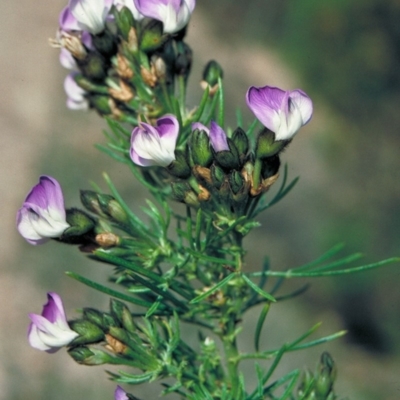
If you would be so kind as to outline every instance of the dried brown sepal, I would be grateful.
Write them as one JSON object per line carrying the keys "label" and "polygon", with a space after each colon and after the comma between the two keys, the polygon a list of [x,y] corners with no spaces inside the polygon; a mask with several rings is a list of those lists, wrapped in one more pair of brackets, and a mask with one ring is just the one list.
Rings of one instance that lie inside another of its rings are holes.
{"label": "dried brown sepal", "polygon": [[276,174],[266,179],[262,180],[262,181],[258,188],[254,188],[253,185],[251,186],[250,193],[254,198],[262,193],[264,193],[275,183],[279,176],[279,173]]}
{"label": "dried brown sepal", "polygon": [[134,97],[134,93],[132,89],[124,80],[120,79],[119,84],[119,88],[117,89],[113,88],[109,88],[108,90],[110,95],[115,99],[122,102],[129,102]]}
{"label": "dried brown sepal", "polygon": [[111,232],[106,232],[96,235],[95,240],[98,245],[103,248],[108,248],[118,246],[120,243],[120,237]]}
{"label": "dried brown sepal", "polygon": [[113,352],[117,354],[124,354],[128,348],[127,346],[120,341],[109,334],[106,334],[105,336],[107,344],[105,347],[108,350]]}
{"label": "dried brown sepal", "polygon": [[208,201],[210,199],[211,195],[209,191],[205,188],[203,186],[199,185],[200,193],[198,195],[198,199],[200,202],[204,201]]}
{"label": "dried brown sepal", "polygon": [[117,64],[116,69],[117,73],[121,78],[126,79],[128,80],[132,78],[134,74],[129,64],[129,62],[126,57],[125,58],[122,54],[118,53],[117,56]]}
{"label": "dried brown sepal", "polygon": [[217,84],[213,85],[215,86],[210,86],[209,83],[203,80],[203,81],[200,82],[200,86],[203,90],[207,90],[205,89],[209,88],[209,94],[211,97],[215,95],[217,92],[219,88],[219,85]]}
{"label": "dried brown sepal", "polygon": [[212,184],[211,174],[211,170],[208,168],[197,165],[193,167],[193,172],[196,177],[199,178],[203,179],[206,183],[211,184]]}
{"label": "dried brown sepal", "polygon": [[158,79],[156,73],[154,65],[152,65],[150,70],[147,69],[143,66],[141,66],[141,76],[143,80],[148,86],[153,87],[157,84]]}

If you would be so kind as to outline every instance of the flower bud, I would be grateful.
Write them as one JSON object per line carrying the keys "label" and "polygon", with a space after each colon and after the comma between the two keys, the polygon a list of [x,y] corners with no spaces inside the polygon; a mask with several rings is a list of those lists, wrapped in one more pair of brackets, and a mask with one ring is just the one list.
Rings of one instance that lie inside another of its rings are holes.
{"label": "flower bud", "polygon": [[266,128],[264,128],[260,133],[257,140],[256,149],[256,158],[261,159],[272,156],[276,155],[283,150],[285,146],[290,142],[286,140],[280,141],[275,141],[275,133]]}
{"label": "flower bud", "polygon": [[183,179],[187,179],[191,174],[191,170],[187,162],[184,152],[180,150],[175,150],[175,160],[172,161],[170,165],[166,166],[170,174],[176,177]]}
{"label": "flower bud", "polygon": [[245,132],[242,128],[238,127],[233,133],[232,137],[232,141],[236,147],[240,157],[242,161],[247,154],[249,147],[249,141],[247,136]]}
{"label": "flower bud", "polygon": [[244,184],[244,180],[240,173],[237,171],[233,171],[229,176],[229,181],[231,189],[234,194],[237,194],[242,188]]}
{"label": "flower bud", "polygon": [[210,142],[209,135],[203,130],[195,129],[192,133],[190,139],[190,150],[193,162],[195,165],[199,165],[204,167],[208,167],[211,165],[213,158],[212,152],[210,148]]}
{"label": "flower bud", "polygon": [[167,35],[163,35],[163,27],[161,22],[156,20],[150,20],[148,24],[144,28],[140,41],[140,49],[145,52],[155,51],[159,48],[164,44],[168,37]]}
{"label": "flower bud", "polygon": [[91,107],[95,108],[100,115],[109,115],[113,113],[112,107],[110,101],[111,100],[109,96],[103,95],[91,94],[93,95],[88,96],[89,104],[90,102]]}
{"label": "flower bud", "polygon": [[107,59],[111,57],[116,54],[117,50],[117,45],[114,36],[110,30],[106,28],[106,29],[96,35],[92,35],[92,42],[95,49]]}
{"label": "flower bud", "polygon": [[90,366],[99,365],[109,363],[112,357],[104,351],[93,348],[89,348],[85,346],[78,346],[80,347],[75,347],[68,350],[69,355],[74,359],[77,363]]}
{"label": "flower bud", "polygon": [[218,166],[214,164],[210,167],[211,174],[211,178],[213,186],[217,189],[219,189],[223,183],[225,179],[226,176],[223,170]]}
{"label": "flower bud", "polygon": [[227,142],[229,147],[229,150],[225,150],[214,153],[214,157],[218,163],[221,167],[227,170],[238,169],[240,168],[240,162],[238,150],[234,144],[231,139],[227,138]]}
{"label": "flower bud", "polygon": [[87,320],[95,324],[99,327],[103,327],[103,313],[95,309],[91,308],[84,308],[83,311],[83,317]]}
{"label": "flower bud", "polygon": [[106,217],[106,214],[103,212],[99,202],[98,195],[96,192],[88,190],[80,190],[80,198],[81,202],[85,208],[89,211],[94,213],[102,217]]}
{"label": "flower bud", "polygon": [[219,63],[214,60],[210,60],[207,64],[203,72],[203,80],[206,82],[212,87],[218,83],[218,79],[223,77],[223,70]]}
{"label": "flower bud", "polygon": [[114,197],[110,195],[102,194],[98,194],[99,203],[102,210],[109,217],[116,222],[120,223],[124,223],[128,222],[129,218],[126,212]]}
{"label": "flower bud", "polygon": [[192,63],[193,55],[192,49],[188,45],[182,41],[177,43],[178,50],[177,55],[175,61],[175,74],[187,78],[190,73]]}
{"label": "flower bud", "polygon": [[72,343],[72,345],[78,345],[95,343],[100,341],[104,339],[104,332],[98,326],[87,320],[83,319],[81,320],[74,320],[69,323],[72,330],[78,333],[79,335]]}
{"label": "flower bud", "polygon": [[321,397],[324,398],[328,396],[331,392],[336,376],[336,368],[334,362],[332,358],[328,352],[324,352],[321,356],[320,365],[319,363],[318,371],[315,378],[315,390],[317,397]]}
{"label": "flower bud", "polygon": [[107,75],[107,67],[106,62],[103,56],[97,52],[92,51],[87,54],[87,57],[82,60],[76,59],[77,63],[80,69],[84,76],[91,80],[98,81],[102,81]]}
{"label": "flower bud", "polygon": [[110,302],[110,307],[111,313],[120,323],[123,328],[130,332],[134,332],[136,329],[133,319],[132,315],[127,306],[123,303],[122,302],[115,299],[111,299]]}
{"label": "flower bud", "polygon": [[128,7],[124,6],[123,6],[120,11],[117,11],[114,13],[115,21],[117,28],[118,32],[125,41],[129,41],[129,35],[131,28],[135,26],[135,21],[131,11]]}
{"label": "flower bud", "polygon": [[113,233],[111,232],[104,232],[96,235],[95,240],[96,243],[101,247],[106,249],[117,246],[120,244],[121,238]]}
{"label": "flower bud", "polygon": [[78,237],[82,236],[94,228],[95,224],[94,220],[88,215],[85,212],[75,208],[66,210],[66,219],[70,226],[69,228],[65,230],[61,238],[61,241],[67,240],[74,237]]}
{"label": "flower bud", "polygon": [[74,74],[74,79],[78,86],[83,89],[87,92],[93,92],[99,94],[108,94],[108,90],[107,86],[101,85],[94,83],[82,75],[80,74]]}

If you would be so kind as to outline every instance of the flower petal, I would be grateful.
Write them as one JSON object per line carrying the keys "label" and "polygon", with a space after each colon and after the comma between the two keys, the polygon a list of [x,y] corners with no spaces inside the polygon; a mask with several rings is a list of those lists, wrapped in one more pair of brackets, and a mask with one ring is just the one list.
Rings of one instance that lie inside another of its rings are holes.
{"label": "flower petal", "polygon": [[222,128],[215,122],[211,120],[211,126],[209,135],[210,139],[210,142],[213,148],[216,152],[227,151],[229,151],[229,147],[226,134]]}
{"label": "flower petal", "polygon": [[118,385],[114,393],[115,400],[129,400],[127,395],[125,391],[119,386]]}

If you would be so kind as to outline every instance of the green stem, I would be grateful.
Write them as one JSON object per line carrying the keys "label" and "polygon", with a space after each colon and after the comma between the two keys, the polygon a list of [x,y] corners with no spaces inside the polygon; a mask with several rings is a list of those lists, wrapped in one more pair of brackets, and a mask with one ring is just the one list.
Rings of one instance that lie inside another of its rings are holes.
{"label": "green stem", "polygon": [[261,176],[262,160],[257,158],[255,161],[254,169],[253,174],[253,185],[256,190],[258,188],[260,184]]}

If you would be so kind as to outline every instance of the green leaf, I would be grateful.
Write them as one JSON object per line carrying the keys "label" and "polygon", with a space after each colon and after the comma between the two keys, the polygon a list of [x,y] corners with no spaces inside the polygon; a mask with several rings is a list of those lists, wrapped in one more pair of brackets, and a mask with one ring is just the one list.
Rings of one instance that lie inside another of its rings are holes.
{"label": "green leaf", "polygon": [[127,301],[133,304],[145,307],[151,307],[152,303],[138,299],[119,292],[97,283],[90,280],[78,274],[71,272],[66,271],[66,275],[92,288],[108,295],[122,300]]}
{"label": "green leaf", "polygon": [[204,299],[208,297],[215,292],[225,286],[228,282],[234,278],[238,274],[232,273],[226,277],[217,284],[210,289],[198,296],[193,299],[188,303],[191,304],[195,304],[200,302]]}
{"label": "green leaf", "polygon": [[289,351],[296,351],[305,349],[319,345],[336,339],[341,337],[347,334],[347,330],[343,330],[334,334],[312,341],[299,345],[290,348]]}
{"label": "green leaf", "polygon": [[236,266],[237,262],[234,260],[228,260],[226,259],[209,256],[206,255],[189,249],[186,249],[187,252],[196,258],[202,261],[207,261],[219,264],[230,265]]}
{"label": "green leaf", "polygon": [[112,376],[112,380],[121,383],[136,385],[148,382],[153,378],[154,374],[153,372],[143,373],[145,374],[139,374],[135,375],[126,373],[122,371],[118,371],[119,375],[116,374],[108,371],[108,373]]}
{"label": "green leaf", "polygon": [[218,80],[218,84],[219,88],[218,93],[218,115],[217,119],[218,125],[222,128],[224,128],[224,121],[225,107],[224,92],[223,83],[221,77],[219,77]]}
{"label": "green leaf", "polygon": [[129,163],[129,160],[127,158],[117,154],[114,151],[107,147],[103,145],[99,144],[95,144],[95,147],[109,156],[115,160],[122,163],[127,164]]}
{"label": "green leaf", "polygon": [[271,303],[267,302],[262,309],[259,317],[257,323],[255,333],[254,345],[257,352],[259,351],[259,343],[262,329],[267,316],[270,308],[270,304]]}
{"label": "green leaf", "polygon": [[241,275],[244,281],[256,292],[263,297],[272,302],[276,302],[276,299],[271,295],[263,290],[259,287],[253,282],[244,274]]}

